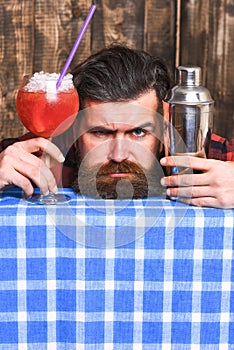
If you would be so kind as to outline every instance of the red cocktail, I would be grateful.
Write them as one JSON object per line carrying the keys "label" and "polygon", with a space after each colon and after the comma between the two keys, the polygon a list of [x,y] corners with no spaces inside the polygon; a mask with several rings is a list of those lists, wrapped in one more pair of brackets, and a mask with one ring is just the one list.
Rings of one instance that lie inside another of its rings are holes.
{"label": "red cocktail", "polygon": [[34,78],[24,77],[24,81],[22,86],[18,92],[16,104],[18,114],[25,127],[35,135],[47,138],[59,135],[65,131],[71,126],[75,119],[79,108],[79,101],[77,92],[72,83],[72,77],[70,74],[65,77],[63,83],[60,88],[56,91],[56,79],[54,74],[37,73],[37,77],[34,74]]}
{"label": "red cocktail", "polygon": [[[24,76],[23,83],[19,90],[17,95],[16,106],[18,114],[25,127],[35,135],[47,138],[51,138],[60,134],[67,130],[73,123],[77,115],[79,108],[79,101],[78,94],[73,84],[72,78],[72,74],[67,74],[64,78],[59,88],[57,90],[56,85],[59,75],[54,73],[52,74],[42,72],[36,73],[32,76]],[[37,195],[37,198],[32,200],[41,204],[55,204],[59,202],[63,202],[68,198],[58,195],[51,194],[48,196]]]}

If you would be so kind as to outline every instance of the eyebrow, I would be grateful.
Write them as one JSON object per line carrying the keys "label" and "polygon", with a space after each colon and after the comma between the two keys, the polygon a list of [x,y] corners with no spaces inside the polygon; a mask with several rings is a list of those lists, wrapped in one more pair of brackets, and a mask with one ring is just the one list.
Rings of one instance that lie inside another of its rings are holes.
{"label": "eyebrow", "polygon": [[[134,126],[127,130],[129,132],[130,132],[137,129],[142,129],[151,128],[153,132],[154,129],[155,131],[155,124],[150,122],[146,123],[145,123],[138,125]],[[105,123],[104,125],[100,125],[90,126],[89,130],[92,131],[96,130],[94,129],[99,129],[99,128],[103,130],[116,132],[119,129],[114,129],[114,130],[106,125]]]}
{"label": "eyebrow", "polygon": [[135,126],[131,129],[129,130],[132,131],[130,130],[141,129],[152,128],[150,129],[155,130],[155,126],[156,126],[154,123],[148,122],[146,123],[145,123],[138,125]]}

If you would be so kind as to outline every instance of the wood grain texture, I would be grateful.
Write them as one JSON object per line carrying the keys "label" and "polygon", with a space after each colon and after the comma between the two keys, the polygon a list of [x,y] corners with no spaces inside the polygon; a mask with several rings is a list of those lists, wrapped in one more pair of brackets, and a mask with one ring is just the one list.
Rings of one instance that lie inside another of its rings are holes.
{"label": "wood grain texture", "polygon": [[107,0],[103,2],[103,29],[105,36],[105,40],[104,44],[109,45],[114,42],[122,43],[135,48],[142,48],[143,43],[144,31],[144,0],[121,0],[117,1],[113,0]]}
{"label": "wood grain texture", "polygon": [[[92,0],[74,1],[58,1],[49,0],[45,1],[35,1],[35,52],[34,71],[38,71],[42,70],[50,72],[61,72],[69,54],[79,33],[90,8],[92,4]],[[91,37],[90,34],[91,30],[89,25],[71,64],[70,69],[75,66],[77,62],[86,58],[90,53],[90,49],[91,45],[90,41]]]}
{"label": "wood grain texture", "polygon": [[[0,0],[0,31],[1,35],[0,48],[0,139],[4,137],[15,137],[23,133],[24,129],[18,118],[15,108],[15,100],[18,87],[23,74],[41,70],[48,71],[61,71],[91,6],[93,2],[97,9],[70,67],[71,68],[94,52],[114,42],[123,43],[135,48],[144,49],[150,53],[162,57],[174,74],[175,67],[175,58],[181,64],[201,65],[203,74],[203,83],[210,90],[215,102],[214,131],[229,138],[234,137],[234,106],[233,97],[234,91],[233,68],[232,64],[234,57],[234,5],[233,0],[195,0],[88,0],[26,0],[22,1],[10,0]],[[181,2],[181,10],[178,17],[177,9]]]}
{"label": "wood grain texture", "polygon": [[0,30],[1,34],[0,61],[1,68],[0,73],[0,138],[16,136],[24,132],[24,128],[18,118],[15,107],[15,102],[17,90],[23,75],[27,72],[32,70],[33,62],[33,56],[28,53],[33,52],[34,47],[33,36],[33,10],[32,1],[1,1],[0,6]]}
{"label": "wood grain texture", "polygon": [[161,57],[165,62],[173,73],[174,71],[175,52],[176,46],[175,37],[176,5],[176,1],[164,0],[149,0],[145,2],[145,13],[144,36],[144,49],[150,53],[157,56]]}
{"label": "wood grain texture", "polygon": [[233,111],[234,107],[233,98],[234,92],[233,69],[232,63],[234,59],[234,4],[232,0],[208,1],[197,0],[197,1],[182,0],[181,15],[181,26],[180,30],[181,36],[180,59],[180,64],[199,65],[202,69],[203,79],[203,83],[210,91],[215,102],[214,125],[213,131],[229,138],[234,138],[234,116]]}

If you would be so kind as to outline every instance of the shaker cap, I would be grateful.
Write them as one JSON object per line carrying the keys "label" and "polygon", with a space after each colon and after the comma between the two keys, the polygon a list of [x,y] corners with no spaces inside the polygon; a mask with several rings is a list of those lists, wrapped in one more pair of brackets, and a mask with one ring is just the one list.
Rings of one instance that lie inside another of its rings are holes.
{"label": "shaker cap", "polygon": [[178,82],[180,85],[189,86],[197,86],[201,85],[201,68],[197,66],[190,67],[188,66],[179,66],[178,68],[177,66],[178,76]]}
{"label": "shaker cap", "polygon": [[208,103],[213,103],[213,100],[210,94],[209,90],[201,85],[201,68],[196,66],[192,67],[193,66],[179,66],[177,69],[177,75],[178,73],[177,79],[178,83],[171,90],[171,95],[167,102],[174,104],[179,104],[194,105]]}

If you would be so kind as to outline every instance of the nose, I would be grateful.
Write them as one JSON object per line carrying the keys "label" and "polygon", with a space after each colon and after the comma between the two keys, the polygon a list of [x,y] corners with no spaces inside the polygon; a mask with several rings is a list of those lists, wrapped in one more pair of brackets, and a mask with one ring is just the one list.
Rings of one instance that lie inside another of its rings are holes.
{"label": "nose", "polygon": [[129,146],[127,141],[121,138],[116,138],[110,142],[110,148],[109,153],[108,160],[111,160],[117,163],[119,163],[127,159],[129,155]]}

